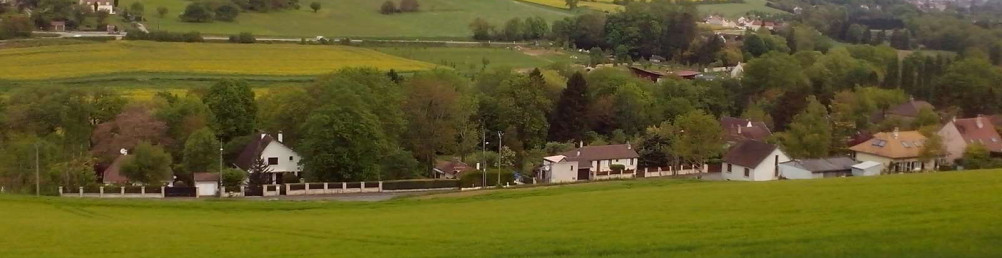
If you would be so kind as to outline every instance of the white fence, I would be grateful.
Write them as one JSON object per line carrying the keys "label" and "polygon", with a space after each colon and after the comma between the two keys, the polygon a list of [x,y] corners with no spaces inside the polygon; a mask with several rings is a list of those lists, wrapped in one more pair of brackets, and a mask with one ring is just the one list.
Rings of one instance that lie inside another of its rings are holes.
{"label": "white fence", "polygon": [[643,177],[657,177],[670,176],[691,175],[701,173],[706,173],[708,170],[708,166],[704,164],[705,165],[700,166],[694,165],[687,166],[683,165],[677,169],[674,167],[667,167],[663,168],[659,167],[651,168],[645,168],[638,173],[643,173]]}
{"label": "white fence", "polygon": [[79,197],[102,198],[165,198],[165,187],[151,187],[148,192],[146,187],[141,185],[139,193],[131,192],[127,192],[125,187],[111,187],[107,189],[103,186],[99,187],[98,193],[89,192],[85,192],[84,187],[79,187],[75,192],[66,192],[63,186],[59,186],[60,197]]}

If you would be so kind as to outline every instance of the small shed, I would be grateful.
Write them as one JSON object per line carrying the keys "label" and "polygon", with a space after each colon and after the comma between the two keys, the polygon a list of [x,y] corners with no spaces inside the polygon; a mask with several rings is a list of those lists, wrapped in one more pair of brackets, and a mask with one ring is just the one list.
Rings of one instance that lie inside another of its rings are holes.
{"label": "small shed", "polygon": [[883,164],[878,162],[870,161],[866,161],[852,166],[852,176],[875,176],[880,174],[883,169]]}
{"label": "small shed", "polygon": [[219,179],[220,181],[219,173],[195,173],[193,174],[195,185],[197,188],[197,192],[199,196],[214,196],[217,194],[219,186]]}
{"label": "small shed", "polygon": [[66,31],[66,25],[65,21],[51,21],[50,24],[52,31],[58,32],[62,32]]}
{"label": "small shed", "polygon": [[779,166],[780,174],[783,178],[790,179],[810,179],[836,177],[843,177],[851,175],[852,166],[858,163],[854,160],[847,157],[832,157],[834,158],[798,160],[782,163]]}

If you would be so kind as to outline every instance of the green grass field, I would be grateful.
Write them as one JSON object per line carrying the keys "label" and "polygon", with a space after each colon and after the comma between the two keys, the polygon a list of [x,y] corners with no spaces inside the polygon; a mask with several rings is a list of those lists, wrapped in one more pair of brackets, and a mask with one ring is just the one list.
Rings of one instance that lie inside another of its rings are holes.
{"label": "green grass field", "polygon": [[[507,0],[419,0],[421,12],[391,15],[384,15],[377,13],[384,0],[315,0],[323,6],[316,14],[309,7],[310,1],[300,1],[302,9],[271,12],[266,13],[248,12],[241,13],[235,22],[192,23],[181,22],[177,17],[189,2],[185,0],[122,0],[120,6],[126,7],[137,1],[144,3],[148,15],[146,25],[150,29],[161,29],[175,31],[197,31],[210,34],[236,34],[242,32],[251,32],[257,35],[303,37],[312,37],[320,35],[334,37],[416,38],[468,38],[472,35],[467,25],[478,16],[499,25],[510,18],[540,16],[550,21],[569,16],[570,12],[563,11]],[[168,7],[169,12],[163,19],[153,14],[158,6]]]}
{"label": "green grass field", "polygon": [[700,182],[684,180],[641,180],[488,192],[469,192],[415,197],[376,203],[253,201],[221,201],[89,200],[0,196],[0,257],[373,257],[569,256],[574,257],[605,256],[622,257],[723,256],[816,257],[999,257],[1002,252],[1002,171],[969,171],[801,181],[752,182]]}
{"label": "green grass field", "polygon": [[576,54],[558,51],[536,50],[516,50],[503,48],[481,47],[378,47],[373,49],[384,53],[401,57],[435,64],[441,67],[449,67],[465,73],[473,73],[481,70],[485,58],[489,61],[488,68],[502,66],[518,69],[542,67],[555,62],[573,63],[578,60],[584,60],[582,55],[575,59],[571,57]]}
{"label": "green grass field", "polygon": [[785,13],[785,11],[765,6],[767,0],[745,0],[745,3],[723,4],[708,4],[698,5],[697,7],[700,12],[707,15],[712,14],[721,15],[728,18],[735,19],[744,16],[751,11],[758,11],[768,13]]}
{"label": "green grass field", "polygon": [[432,68],[431,64],[388,55],[370,49],[339,46],[311,46],[292,44],[250,44],[246,45],[217,43],[212,44],[168,43],[137,41],[120,41],[104,43],[5,49],[0,50],[0,80],[29,80],[67,78],[124,73],[174,73],[221,74],[295,76],[324,74],[346,67],[373,67],[386,70],[411,71]]}

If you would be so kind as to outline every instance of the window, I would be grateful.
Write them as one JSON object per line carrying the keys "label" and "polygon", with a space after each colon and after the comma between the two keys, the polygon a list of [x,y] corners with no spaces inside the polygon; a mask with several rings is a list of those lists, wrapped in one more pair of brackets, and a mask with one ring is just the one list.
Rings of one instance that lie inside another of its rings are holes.
{"label": "window", "polygon": [[727,164],[727,172],[730,173],[732,172],[732,164]]}
{"label": "window", "polygon": [[635,159],[630,159],[630,164],[631,166],[635,164],[634,163]]}
{"label": "window", "polygon": [[269,157],[268,160],[268,165],[278,165],[279,159],[276,157]]}
{"label": "window", "polygon": [[750,169],[748,168],[744,168],[744,175],[745,177],[749,177],[750,175]]}
{"label": "window", "polygon": [[293,156],[289,156],[289,161],[293,161],[294,159],[294,157]]}

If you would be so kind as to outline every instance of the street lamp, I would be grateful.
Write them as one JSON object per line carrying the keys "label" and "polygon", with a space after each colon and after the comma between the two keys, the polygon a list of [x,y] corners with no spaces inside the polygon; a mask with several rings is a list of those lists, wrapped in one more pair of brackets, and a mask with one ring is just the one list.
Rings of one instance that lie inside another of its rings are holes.
{"label": "street lamp", "polygon": [[503,144],[502,143],[502,138],[503,132],[499,131],[498,132],[498,139],[499,137],[498,144],[499,144],[498,151],[498,167],[499,171],[498,174],[497,187],[500,187],[501,177],[502,160],[503,158],[501,149]]}
{"label": "street lamp", "polygon": [[39,165],[39,145],[36,141],[34,145],[35,149],[35,187],[36,185],[35,194],[36,196],[40,196],[40,186]]}
{"label": "street lamp", "polygon": [[219,167],[218,182],[217,180],[219,191],[218,190],[219,197],[223,197],[223,192],[225,189],[222,184],[223,168],[223,150],[224,150],[222,141],[220,138],[219,142],[220,146],[219,151]]}

